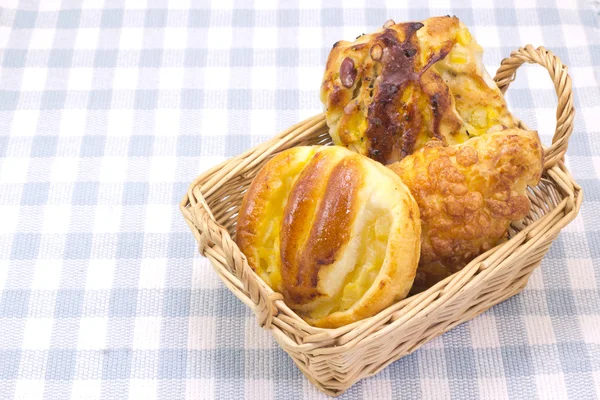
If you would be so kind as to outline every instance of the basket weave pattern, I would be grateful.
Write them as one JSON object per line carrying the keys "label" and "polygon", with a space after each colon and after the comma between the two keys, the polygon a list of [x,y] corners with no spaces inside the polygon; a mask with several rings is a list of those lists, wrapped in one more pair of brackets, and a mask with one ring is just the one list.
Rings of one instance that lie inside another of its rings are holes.
{"label": "basket weave pattern", "polygon": [[542,47],[535,49],[529,45],[516,51],[503,61],[494,79],[503,93],[515,78],[516,70],[524,63],[536,63],[546,68],[554,84],[558,99],[556,131],[551,146],[545,149],[544,174],[539,185],[529,189],[531,208],[528,217],[510,226],[510,240],[477,257],[459,272],[438,283],[428,290],[392,305],[375,316],[337,329],[323,329],[310,326],[285,305],[280,294],[273,292],[251,269],[234,241],[237,215],[244,194],[259,169],[275,154],[295,146],[331,143],[324,115],[318,115],[293,126],[270,140],[205,172],[193,182],[181,203],[181,210],[199,245],[199,251],[210,260],[215,270],[226,286],[256,313],[260,325],[271,332],[277,341],[312,383],[328,395],[339,395],[358,380],[376,373],[394,361],[412,352],[428,341],[485,311],[494,305],[516,294],[524,288],[531,273],[537,267],[562,228],[576,217],[582,201],[581,188],[574,182],[562,161],[573,129],[574,110],[570,76],[560,59]]}

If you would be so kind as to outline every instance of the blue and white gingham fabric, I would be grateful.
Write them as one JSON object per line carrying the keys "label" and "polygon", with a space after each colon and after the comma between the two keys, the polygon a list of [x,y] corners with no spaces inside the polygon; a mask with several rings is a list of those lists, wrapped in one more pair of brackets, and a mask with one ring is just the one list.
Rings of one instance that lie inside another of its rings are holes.
{"label": "blue and white gingham fabric", "polygon": [[[541,398],[595,399],[600,395],[600,36],[597,2],[523,0],[487,2],[450,0],[397,2],[369,1],[183,1],[0,1],[0,399],[85,399],[322,398],[268,334],[258,327],[253,314],[220,283],[206,260],[198,255],[194,240],[177,207],[190,182],[205,169],[268,139],[280,130],[320,111],[319,86],[326,57],[333,42],[377,29],[385,20],[420,20],[433,15],[457,14],[485,48],[485,62],[492,76],[502,58],[523,44],[546,45],[568,65],[573,80],[577,115],[568,154],[568,166],[585,191],[585,201],[578,219],[565,228],[524,292],[454,330],[350,389],[342,398],[468,399]],[[523,67],[507,95],[512,111],[532,127],[537,127],[547,144],[554,129],[556,97],[546,72],[539,67]]]}

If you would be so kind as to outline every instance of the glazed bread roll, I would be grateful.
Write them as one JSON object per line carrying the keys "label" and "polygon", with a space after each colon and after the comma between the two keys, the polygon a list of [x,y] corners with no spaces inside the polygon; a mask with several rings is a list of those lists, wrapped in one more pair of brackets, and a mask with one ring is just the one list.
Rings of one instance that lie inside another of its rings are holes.
{"label": "glazed bread roll", "polygon": [[285,302],[309,323],[315,326],[331,328],[341,326],[374,315],[409,293],[416,271],[420,250],[420,222],[418,206],[402,180],[389,169],[365,157],[338,146],[315,146],[311,147],[297,147],[278,154],[263,167],[254,179],[243,200],[238,218],[236,242],[254,271],[274,290],[283,294]]}
{"label": "glazed bread roll", "polygon": [[327,122],[334,142],[385,164],[396,162],[424,146],[428,140],[435,138],[449,145],[462,143],[472,137],[515,126],[515,122],[508,110],[502,94],[485,69],[481,61],[483,52],[466,27],[455,17],[432,17],[422,22],[398,23],[389,21],[377,32],[360,36],[355,42],[338,41],[329,54],[321,89],[321,100],[325,107]]}

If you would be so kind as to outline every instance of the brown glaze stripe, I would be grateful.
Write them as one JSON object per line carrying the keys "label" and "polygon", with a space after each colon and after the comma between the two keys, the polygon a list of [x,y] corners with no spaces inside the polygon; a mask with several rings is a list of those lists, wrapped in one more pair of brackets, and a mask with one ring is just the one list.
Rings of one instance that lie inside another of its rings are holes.
{"label": "brown glaze stripe", "polygon": [[[421,23],[409,23],[399,25],[405,31],[405,39],[401,43],[397,36],[397,32],[391,29],[387,29],[376,38],[378,43],[373,46],[383,46],[381,79],[375,96],[368,108],[368,127],[365,133],[370,140],[369,157],[383,163],[390,158],[390,153],[396,149],[401,149],[400,159],[413,152],[415,143],[422,124],[421,112],[418,104],[413,104],[409,107],[402,104],[401,99],[403,92],[414,82],[414,90],[420,90],[420,77],[436,62],[446,57],[454,44],[450,42],[443,46],[439,53],[433,54],[422,69],[417,64],[419,57],[415,57],[419,52],[419,43],[415,33],[425,25]],[[440,137],[439,124],[442,112],[448,105],[440,102],[439,96],[433,96],[431,101],[434,115],[434,136]],[[404,107],[404,113],[399,113]]]}

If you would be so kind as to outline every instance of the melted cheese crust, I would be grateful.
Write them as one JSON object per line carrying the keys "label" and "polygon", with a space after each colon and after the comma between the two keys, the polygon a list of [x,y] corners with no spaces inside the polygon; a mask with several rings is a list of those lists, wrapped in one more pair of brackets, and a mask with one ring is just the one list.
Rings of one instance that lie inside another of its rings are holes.
{"label": "melted cheese crust", "polygon": [[399,175],[414,195],[421,211],[422,229],[422,246],[419,270],[413,292],[417,292],[430,286],[445,277],[459,270],[472,259],[506,239],[506,232],[511,221],[520,220],[529,213],[530,203],[526,193],[527,186],[538,184],[543,169],[542,148],[536,133],[517,129],[510,129],[471,139],[461,145],[445,146],[440,141],[433,141],[400,162],[390,165],[391,169]]}

